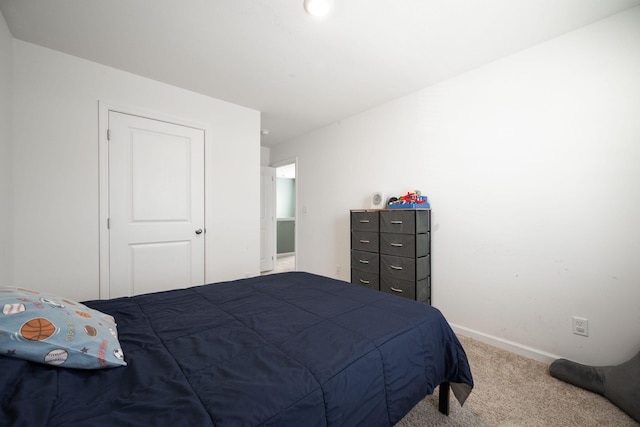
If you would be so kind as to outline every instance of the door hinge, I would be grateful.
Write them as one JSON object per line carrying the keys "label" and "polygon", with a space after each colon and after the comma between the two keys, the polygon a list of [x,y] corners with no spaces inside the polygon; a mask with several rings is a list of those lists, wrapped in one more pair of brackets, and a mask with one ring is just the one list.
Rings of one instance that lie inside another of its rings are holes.
{"label": "door hinge", "polygon": [[110,229],[110,218],[107,218],[107,229]]}
{"label": "door hinge", "polygon": [[110,138],[110,129],[107,129],[107,139],[109,142]]}

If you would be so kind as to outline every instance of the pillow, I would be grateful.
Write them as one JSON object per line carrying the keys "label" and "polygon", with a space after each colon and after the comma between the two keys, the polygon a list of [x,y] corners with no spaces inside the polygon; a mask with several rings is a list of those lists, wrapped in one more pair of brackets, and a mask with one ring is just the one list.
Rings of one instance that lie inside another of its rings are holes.
{"label": "pillow", "polygon": [[90,308],[80,303],[54,295],[21,288],[0,288],[0,354],[55,366],[82,369],[98,369],[127,366],[117,336],[116,322],[112,316]]}

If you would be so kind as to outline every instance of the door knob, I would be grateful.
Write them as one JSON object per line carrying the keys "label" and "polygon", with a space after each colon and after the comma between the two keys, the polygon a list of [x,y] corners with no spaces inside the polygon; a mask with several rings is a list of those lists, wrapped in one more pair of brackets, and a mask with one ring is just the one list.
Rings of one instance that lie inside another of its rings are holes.
{"label": "door knob", "polygon": [[199,235],[199,234],[203,233],[203,229],[199,228],[200,229],[195,230],[195,233]]}

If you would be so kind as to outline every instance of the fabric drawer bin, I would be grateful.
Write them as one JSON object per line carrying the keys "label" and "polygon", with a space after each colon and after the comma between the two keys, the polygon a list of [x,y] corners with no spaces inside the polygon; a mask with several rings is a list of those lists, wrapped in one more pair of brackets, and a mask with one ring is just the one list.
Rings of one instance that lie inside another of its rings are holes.
{"label": "fabric drawer bin", "polygon": [[352,212],[351,219],[351,229],[353,230],[362,231],[379,232],[379,220],[377,211],[363,211],[361,212]]}
{"label": "fabric drawer bin", "polygon": [[380,255],[380,273],[382,276],[391,277],[396,279],[414,281],[416,278],[415,274],[416,260],[412,258],[408,258],[385,255]]}
{"label": "fabric drawer bin", "polygon": [[380,255],[380,274],[383,276],[392,277],[397,279],[414,281],[426,278],[430,274],[429,263],[429,256],[414,259],[387,255]]}
{"label": "fabric drawer bin", "polygon": [[430,253],[429,234],[420,234],[416,235],[389,233],[380,233],[380,253],[397,256],[408,257],[420,257],[428,255]]}
{"label": "fabric drawer bin", "polygon": [[431,280],[430,282],[431,275],[426,278],[420,280],[416,282],[416,300],[420,302],[426,303],[430,305],[431,303]]}
{"label": "fabric drawer bin", "polygon": [[375,232],[352,231],[351,236],[351,249],[356,250],[371,252],[378,252],[379,246],[379,233]]}
{"label": "fabric drawer bin", "polygon": [[379,269],[379,255],[375,253],[366,252],[353,250],[351,253],[351,264],[352,268],[361,271],[378,274]]}
{"label": "fabric drawer bin", "polygon": [[411,281],[397,279],[383,276],[380,282],[380,290],[384,292],[414,300],[416,299],[415,288],[415,282]]}
{"label": "fabric drawer bin", "polygon": [[384,292],[415,300],[424,303],[431,304],[431,290],[430,277],[417,281],[417,282],[401,280],[383,276],[380,280],[380,290]]}
{"label": "fabric drawer bin", "polygon": [[371,289],[378,290],[380,289],[380,282],[378,274],[370,273],[352,269],[351,272],[351,283],[360,285]]}
{"label": "fabric drawer bin", "polygon": [[430,216],[429,211],[403,210],[399,210],[395,211],[380,211],[380,232],[387,233],[415,234],[425,233],[430,231]]}

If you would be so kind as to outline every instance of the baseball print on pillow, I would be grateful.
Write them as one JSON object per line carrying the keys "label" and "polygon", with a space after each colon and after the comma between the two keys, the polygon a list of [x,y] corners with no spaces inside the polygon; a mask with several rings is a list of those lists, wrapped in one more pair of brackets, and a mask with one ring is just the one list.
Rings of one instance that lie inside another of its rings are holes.
{"label": "baseball print on pillow", "polygon": [[90,308],[80,303],[54,295],[22,288],[0,288],[0,355],[24,359],[54,366],[82,369],[102,369],[126,365],[117,335],[116,323],[112,316]]}

